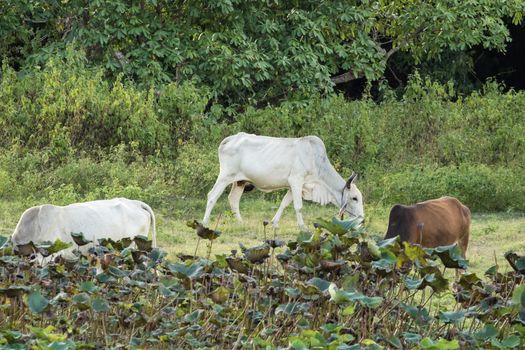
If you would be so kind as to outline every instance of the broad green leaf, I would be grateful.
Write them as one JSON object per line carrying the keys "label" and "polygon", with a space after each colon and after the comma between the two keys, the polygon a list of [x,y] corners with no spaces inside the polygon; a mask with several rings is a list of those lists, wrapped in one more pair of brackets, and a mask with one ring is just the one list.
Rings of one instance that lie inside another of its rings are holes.
{"label": "broad green leaf", "polygon": [[403,332],[403,339],[408,342],[408,343],[413,344],[419,343],[422,337],[418,334],[409,332]]}
{"label": "broad green leaf", "polygon": [[402,345],[401,340],[397,337],[393,335],[389,337],[388,336],[387,340],[389,344],[395,348],[400,349],[402,349]]}
{"label": "broad green leaf", "polygon": [[323,293],[328,290],[329,286],[330,286],[330,282],[320,278],[316,277],[314,277],[307,282],[307,284],[317,287],[320,292]]}
{"label": "broad green leaf", "polygon": [[454,311],[456,312],[450,311],[451,312],[443,311],[439,311],[439,319],[445,323],[454,323],[462,321],[464,319],[466,312],[464,311]]}
{"label": "broad green leaf", "polygon": [[9,240],[9,237],[8,237],[1,235],[0,236],[0,248],[2,248],[5,243]]}
{"label": "broad green leaf", "polygon": [[130,274],[129,272],[118,268],[113,266],[109,266],[107,270],[107,272],[115,277],[119,278],[126,277]]}
{"label": "broad green leaf", "polygon": [[508,349],[515,348],[519,346],[521,341],[520,337],[515,335],[512,335],[501,341],[495,338],[491,338],[491,345],[499,349]]}
{"label": "broad green leaf", "polygon": [[298,339],[292,339],[294,340],[290,341],[290,348],[296,350],[309,350],[309,349],[304,342]]}
{"label": "broad green leaf", "polygon": [[275,311],[275,315],[278,315],[282,313],[288,316],[297,314],[301,314],[309,310],[310,308],[310,304],[306,303],[289,303],[285,304],[281,304],[277,307]]}
{"label": "broad green leaf", "polygon": [[183,319],[185,323],[186,322],[192,324],[198,321],[201,317],[203,313],[203,310],[198,309],[189,314],[185,315]]}
{"label": "broad green leaf", "polygon": [[265,261],[269,256],[270,251],[270,247],[268,244],[264,243],[264,244],[254,247],[250,248],[245,248],[241,243],[241,250],[242,250],[245,257],[248,261],[254,264],[259,264]]}
{"label": "broad green leaf", "polygon": [[468,265],[467,261],[462,257],[460,249],[457,244],[452,244],[454,245],[436,247],[432,249],[432,256],[437,255],[441,260],[445,267],[450,268],[457,268],[466,269]]}
{"label": "broad green leaf", "polygon": [[57,239],[52,245],[46,248],[45,248],[49,254],[54,254],[62,250],[69,248],[73,245],[72,243],[68,243],[64,242],[59,239]]}
{"label": "broad green leaf", "polygon": [[434,341],[428,337],[423,338],[420,343],[421,349],[428,350],[451,350],[460,349],[458,340],[455,339],[450,341],[442,338],[437,341]]}
{"label": "broad green leaf", "polygon": [[33,313],[40,313],[44,311],[47,307],[49,305],[49,301],[44,297],[42,296],[40,292],[36,291],[33,291],[27,295],[27,302],[30,309]]}
{"label": "broad green leaf", "polygon": [[91,300],[90,296],[86,293],[80,293],[75,295],[74,295],[71,300],[74,305],[82,311],[91,308]]}
{"label": "broad green leaf", "polygon": [[336,235],[342,235],[349,231],[350,231],[358,227],[361,221],[360,219],[356,219],[342,220],[333,217],[331,221],[327,221],[323,219],[319,218],[315,221],[317,222],[313,226],[322,228]]}
{"label": "broad green leaf", "polygon": [[91,281],[85,281],[87,282],[84,282],[80,285],[80,289],[85,292],[92,293],[98,290],[98,287]]}
{"label": "broad green leaf", "polygon": [[204,263],[200,262],[195,262],[188,265],[177,263],[168,263],[167,266],[170,271],[181,275],[190,279],[194,279],[200,276],[202,272],[204,267]]}
{"label": "broad green leaf", "polygon": [[109,304],[104,299],[100,298],[96,298],[92,300],[92,307],[95,312],[106,312],[110,310]]}
{"label": "broad green leaf", "polygon": [[490,324],[486,324],[481,330],[474,334],[474,337],[479,340],[484,341],[495,337],[498,335],[498,331],[494,326]]}

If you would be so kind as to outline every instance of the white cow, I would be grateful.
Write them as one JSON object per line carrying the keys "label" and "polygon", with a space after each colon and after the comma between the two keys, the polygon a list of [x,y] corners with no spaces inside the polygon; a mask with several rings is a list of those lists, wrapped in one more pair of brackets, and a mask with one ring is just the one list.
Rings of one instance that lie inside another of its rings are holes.
{"label": "white cow", "polygon": [[340,208],[340,214],[344,211],[354,217],[364,219],[364,213],[362,195],[354,183],[356,177],[353,173],[347,182],[335,171],[327,156],[325,146],[321,139],[315,136],[309,136],[298,138],[278,138],[254,135],[241,132],[226,138],[220,143],[219,151],[220,172],[215,184],[209,193],[206,210],[203,220],[203,224],[207,224],[212,210],[217,200],[228,185],[233,184],[228,198],[232,209],[238,220],[242,221],[239,209],[240,198],[247,184],[252,184],[259,189],[266,192],[284,188],[289,188],[277,212],[272,220],[272,225],[278,228],[278,222],[285,208],[293,201],[299,227],[305,229],[304,221],[301,214],[302,204],[302,198],[322,204],[332,203]]}
{"label": "white cow", "polygon": [[12,243],[19,245],[31,242],[37,243],[59,239],[65,242],[74,242],[71,236],[72,232],[77,233],[82,232],[87,240],[97,243],[97,239],[104,238],[110,238],[114,240],[141,235],[147,236],[151,226],[153,246],[156,246],[155,216],[151,208],[146,204],[140,201],[123,198],[116,198],[109,200],[100,200],[73,204],[65,206],[58,206],[46,204],[33,207],[26,210],[22,215],[11,237]]}

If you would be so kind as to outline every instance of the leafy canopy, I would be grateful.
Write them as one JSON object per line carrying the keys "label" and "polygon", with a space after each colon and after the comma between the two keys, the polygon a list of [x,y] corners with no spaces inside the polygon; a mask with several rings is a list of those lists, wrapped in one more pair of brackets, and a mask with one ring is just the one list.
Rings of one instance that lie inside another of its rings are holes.
{"label": "leafy canopy", "polygon": [[41,64],[54,54],[63,52],[68,44],[86,51],[90,63],[105,67],[113,75],[120,73],[145,85],[162,82],[191,80],[210,87],[216,99],[224,103],[265,103],[289,96],[292,92],[307,93],[329,93],[335,85],[361,77],[374,80],[383,76],[388,59],[399,50],[409,52],[417,61],[440,57],[444,52],[459,51],[478,45],[503,51],[510,38],[504,19],[510,17],[515,24],[521,22],[525,4],[518,0],[500,2],[489,0],[435,0],[355,1],[335,0],[318,2],[312,0],[278,1],[204,0],[177,2],[157,0],[93,0],[47,1],[23,0],[0,2],[0,54],[19,66]]}

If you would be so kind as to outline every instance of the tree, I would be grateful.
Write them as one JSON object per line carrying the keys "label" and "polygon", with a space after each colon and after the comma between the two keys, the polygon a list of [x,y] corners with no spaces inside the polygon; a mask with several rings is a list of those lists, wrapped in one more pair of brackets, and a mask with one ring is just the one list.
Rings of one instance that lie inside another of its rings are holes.
{"label": "tree", "polygon": [[500,2],[491,0],[398,0],[389,1],[307,0],[206,0],[184,1],[150,0],[92,0],[49,1],[24,0],[0,4],[0,24],[0,35],[10,39],[0,44],[0,53],[23,66],[38,64],[47,60],[50,55],[62,52],[67,44],[73,44],[86,51],[88,59],[92,64],[104,66],[113,75],[120,73],[144,85],[174,80],[179,81],[191,80],[210,87],[216,100],[225,104],[270,103],[294,93],[330,93],[335,85],[361,78],[376,80],[383,76],[389,59],[398,51],[408,52],[416,62],[439,58],[445,52],[460,52],[477,45],[502,51],[511,37],[503,19],[511,17],[514,24],[520,23],[525,6],[522,0]]}

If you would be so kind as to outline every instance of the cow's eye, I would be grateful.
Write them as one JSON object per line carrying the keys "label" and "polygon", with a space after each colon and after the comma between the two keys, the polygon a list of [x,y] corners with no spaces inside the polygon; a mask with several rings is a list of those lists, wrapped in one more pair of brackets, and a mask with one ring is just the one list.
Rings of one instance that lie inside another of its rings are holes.
{"label": "cow's eye", "polygon": [[357,201],[358,201],[358,198],[357,197],[353,197],[352,200]]}

